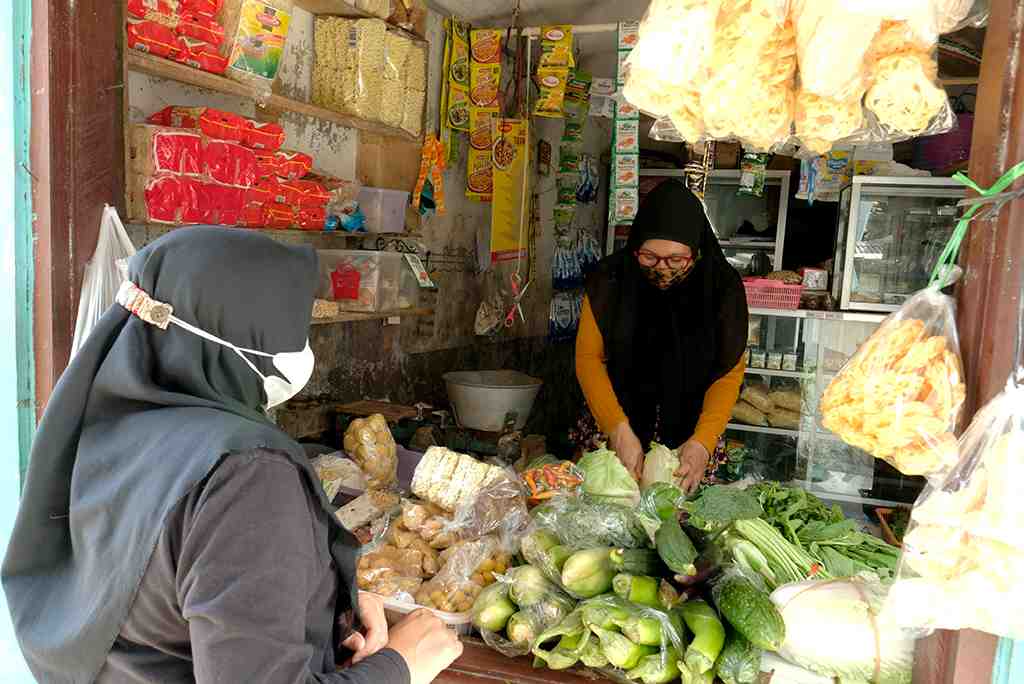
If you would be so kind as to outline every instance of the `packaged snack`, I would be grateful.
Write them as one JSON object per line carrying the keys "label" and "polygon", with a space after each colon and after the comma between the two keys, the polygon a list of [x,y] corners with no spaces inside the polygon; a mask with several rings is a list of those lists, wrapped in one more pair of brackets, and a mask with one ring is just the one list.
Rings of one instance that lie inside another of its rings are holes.
{"label": "packaged snack", "polygon": [[573,30],[571,25],[557,25],[541,27],[541,48],[540,67],[576,67],[573,52]]}
{"label": "packaged snack", "polygon": [[935,286],[921,291],[909,299],[869,337],[828,386],[821,400],[823,425],[837,434],[843,441],[886,461],[905,474],[941,477],[957,463],[957,447],[954,432],[966,394],[963,378],[952,300]]}
{"label": "packaged snack", "polygon": [[800,423],[800,413],[782,408],[776,407],[767,413],[767,418],[768,422],[772,427],[793,430],[799,429]]}
{"label": "packaged snack", "polygon": [[126,26],[126,39],[128,46],[134,49],[161,57],[175,59],[180,55],[184,48],[181,38],[171,29],[161,23],[155,21],[128,19]]}
{"label": "packaged snack", "polygon": [[755,348],[751,350],[750,368],[766,368],[766,354],[763,349]]}
{"label": "packaged snack", "polygon": [[207,107],[191,107],[169,106],[149,116],[146,123],[177,128],[197,129],[210,138],[241,143],[245,142],[250,123],[248,119],[239,115],[221,110]]}
{"label": "packaged snack", "polygon": [[767,352],[766,369],[781,370],[782,368],[782,352],[775,351]]}
{"label": "packaged snack", "polygon": [[737,402],[732,411],[731,417],[735,420],[742,423],[753,425],[759,425],[763,426],[768,424],[765,414],[750,404],[742,400]]}
{"label": "packaged snack", "polygon": [[768,155],[764,153],[746,153],[742,156],[740,183],[736,194],[763,197],[766,178]]}
{"label": "packaged snack", "polygon": [[561,118],[563,114],[563,108],[569,71],[568,67],[537,67],[536,79],[540,90],[540,94],[534,106],[534,115],[551,118]]}
{"label": "packaged snack", "polygon": [[345,431],[344,442],[345,451],[366,474],[369,488],[374,489],[386,488],[395,482],[397,475],[397,448],[386,421],[382,415],[376,414],[366,419],[355,419]]}
{"label": "packaged snack", "polygon": [[252,86],[256,100],[265,101],[269,98],[281,64],[292,18],[294,0],[225,0],[222,17],[227,39],[224,43],[224,54],[228,56],[227,78]]}
{"label": "packaged snack", "polygon": [[774,403],[769,396],[770,392],[768,386],[759,382],[748,382],[744,386],[740,394],[740,399],[754,406],[763,412],[770,412],[774,407]]}
{"label": "packaged snack", "polygon": [[614,177],[613,181],[615,187],[638,187],[639,183],[639,155],[633,154],[614,155]]}
{"label": "packaged snack", "polygon": [[361,491],[366,489],[366,476],[358,466],[350,459],[344,457],[340,452],[330,454],[325,454],[317,457],[310,462],[320,480],[329,501],[333,501],[343,486],[347,488]]}
{"label": "packaged snack", "polygon": [[276,151],[284,144],[285,134],[282,126],[273,122],[265,122],[249,121],[243,137],[243,144],[250,148],[257,150]]}
{"label": "packaged snack", "polygon": [[183,36],[180,40],[181,50],[174,59],[193,68],[220,75],[224,73],[227,67],[227,59],[221,55],[217,46],[198,39]]}
{"label": "packaged snack", "polygon": [[615,124],[614,148],[615,154],[637,154],[639,151],[639,125],[638,121],[632,121],[628,120],[622,121],[617,120]]}

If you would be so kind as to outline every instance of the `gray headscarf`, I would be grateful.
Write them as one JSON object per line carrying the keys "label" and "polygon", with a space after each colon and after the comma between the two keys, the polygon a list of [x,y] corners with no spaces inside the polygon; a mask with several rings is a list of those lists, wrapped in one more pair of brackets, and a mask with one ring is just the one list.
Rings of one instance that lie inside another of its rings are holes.
{"label": "gray headscarf", "polygon": [[[300,446],[268,421],[261,408],[266,400],[261,379],[230,349],[173,326],[162,331],[114,305],[102,318],[59,381],[36,434],[22,502],[1,574],[19,642],[33,674],[42,682],[92,683],[123,625],[169,512],[231,452],[261,447],[286,452],[303,469],[307,486],[327,506],[321,487]],[[137,253],[130,263],[130,280],[157,300],[173,305],[175,316],[238,346],[272,353],[300,351],[307,341],[318,268],[314,250],[281,245],[261,235],[238,230],[197,227],[176,230]],[[342,581],[338,604],[340,638],[355,626],[355,539],[339,525],[332,525],[330,545]],[[275,373],[267,359],[252,359],[264,374]]]}

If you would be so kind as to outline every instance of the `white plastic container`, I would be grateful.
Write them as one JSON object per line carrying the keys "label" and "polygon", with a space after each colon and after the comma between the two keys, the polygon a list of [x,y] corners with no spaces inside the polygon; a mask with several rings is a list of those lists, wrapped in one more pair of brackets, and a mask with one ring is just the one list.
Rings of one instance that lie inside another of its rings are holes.
{"label": "white plastic container", "polygon": [[[417,604],[398,600],[392,597],[380,596],[384,603],[385,613],[389,626],[394,626],[410,613],[425,608]],[[454,630],[458,636],[469,636],[473,631],[471,613],[453,613],[427,608],[433,613],[448,627]]]}
{"label": "white plastic container", "polygon": [[358,204],[364,215],[366,230],[370,233],[404,233],[406,209],[409,203],[410,193],[405,191],[364,187],[359,190]]}
{"label": "white plastic container", "polygon": [[368,312],[388,311],[399,308],[402,268],[408,268],[402,255],[397,253],[362,250],[318,250],[320,275],[320,282],[317,293],[318,298],[339,302],[343,311]]}

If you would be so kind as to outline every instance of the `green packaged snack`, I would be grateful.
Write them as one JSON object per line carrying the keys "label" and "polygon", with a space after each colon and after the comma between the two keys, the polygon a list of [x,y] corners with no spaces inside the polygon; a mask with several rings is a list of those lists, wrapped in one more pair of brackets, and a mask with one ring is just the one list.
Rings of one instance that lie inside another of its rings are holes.
{"label": "green packaged snack", "polygon": [[738,195],[748,195],[756,197],[762,197],[764,192],[768,159],[769,155],[765,153],[748,153],[744,152],[741,163],[741,173]]}

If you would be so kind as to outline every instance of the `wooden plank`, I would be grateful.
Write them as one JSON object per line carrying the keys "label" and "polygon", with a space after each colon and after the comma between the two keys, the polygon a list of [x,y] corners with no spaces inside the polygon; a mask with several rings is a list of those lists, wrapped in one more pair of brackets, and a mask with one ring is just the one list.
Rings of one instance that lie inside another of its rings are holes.
{"label": "wooden plank", "polygon": [[333,317],[315,319],[311,320],[311,325],[322,325],[338,323],[384,320],[393,317],[424,317],[433,315],[435,310],[428,308],[409,308],[405,309],[396,309],[378,312],[343,312]]}
{"label": "wooden plank", "polygon": [[[246,85],[224,77],[134,50],[127,50],[126,60],[131,70],[149,75],[168,79],[222,93],[255,99],[252,89]],[[258,106],[273,110],[291,112],[386,137],[418,144],[418,139],[399,128],[342,114],[305,102],[273,93],[265,103],[256,102]]]}
{"label": "wooden plank", "polygon": [[337,407],[337,411],[357,416],[368,416],[381,413],[389,422],[396,422],[417,417],[418,412],[415,408],[389,402],[364,400],[345,404]]}

